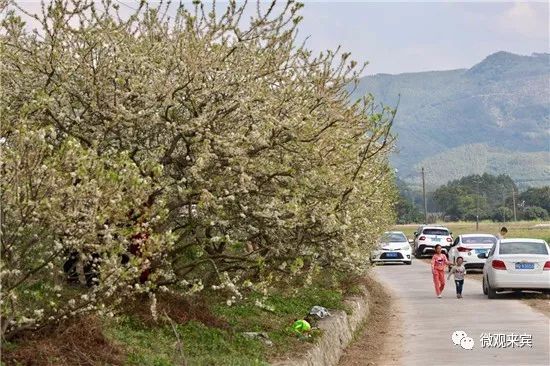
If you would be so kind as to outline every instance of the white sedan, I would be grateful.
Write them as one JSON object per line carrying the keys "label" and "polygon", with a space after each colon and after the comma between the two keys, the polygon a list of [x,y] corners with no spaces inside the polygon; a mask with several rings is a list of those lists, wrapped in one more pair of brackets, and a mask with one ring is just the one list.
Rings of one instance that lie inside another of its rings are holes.
{"label": "white sedan", "polygon": [[379,241],[378,247],[371,253],[370,260],[371,263],[384,262],[401,262],[410,265],[412,262],[412,250],[407,238],[403,232],[394,231],[392,232],[385,232],[381,239]]}
{"label": "white sedan", "polygon": [[497,239],[494,235],[486,234],[464,234],[457,237],[452,244],[449,250],[449,261],[452,263],[456,263],[457,258],[462,257],[464,261],[465,270],[482,270],[486,261],[486,257],[484,254],[488,253],[495,243],[496,243]]}
{"label": "white sedan", "polygon": [[487,255],[487,260],[483,269],[483,292],[491,299],[495,298],[497,291],[517,291],[525,290],[550,292],[550,250],[548,245],[544,240],[534,239],[503,239],[498,241]]}

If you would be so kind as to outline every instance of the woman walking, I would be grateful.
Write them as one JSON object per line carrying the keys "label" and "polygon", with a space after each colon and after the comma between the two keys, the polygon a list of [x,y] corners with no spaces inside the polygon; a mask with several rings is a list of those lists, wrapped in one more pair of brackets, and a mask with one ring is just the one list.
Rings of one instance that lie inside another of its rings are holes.
{"label": "woman walking", "polygon": [[435,253],[432,258],[431,263],[434,285],[436,294],[438,298],[440,298],[445,286],[445,270],[449,263],[447,257],[441,253],[442,246],[438,244],[435,247]]}

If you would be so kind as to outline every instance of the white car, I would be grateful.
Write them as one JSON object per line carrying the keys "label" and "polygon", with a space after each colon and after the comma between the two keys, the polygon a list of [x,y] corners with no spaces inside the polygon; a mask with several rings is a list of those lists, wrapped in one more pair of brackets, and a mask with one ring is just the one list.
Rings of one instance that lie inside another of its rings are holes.
{"label": "white car", "polygon": [[534,239],[502,239],[496,243],[487,255],[487,259],[483,271],[483,292],[491,299],[495,298],[498,291],[517,291],[525,290],[550,292],[550,250],[548,245],[544,240]]}
{"label": "white car", "polygon": [[464,234],[458,236],[454,241],[451,246],[448,253],[449,261],[452,263],[456,263],[457,258],[462,257],[464,265],[467,271],[473,269],[482,270],[486,261],[484,254],[488,253],[495,243],[496,243],[497,239],[494,235],[486,234]]}
{"label": "white car", "polygon": [[414,251],[416,258],[420,258],[426,255],[433,255],[435,252],[435,246],[439,244],[442,246],[442,253],[447,254],[449,248],[453,242],[452,235],[448,228],[441,226],[434,225],[432,226],[422,226],[414,233],[415,237],[414,242]]}
{"label": "white car", "polygon": [[394,231],[390,232],[385,232],[379,241],[378,248],[371,252],[370,263],[385,262],[401,262],[410,265],[412,262],[412,250],[407,238],[403,232]]}

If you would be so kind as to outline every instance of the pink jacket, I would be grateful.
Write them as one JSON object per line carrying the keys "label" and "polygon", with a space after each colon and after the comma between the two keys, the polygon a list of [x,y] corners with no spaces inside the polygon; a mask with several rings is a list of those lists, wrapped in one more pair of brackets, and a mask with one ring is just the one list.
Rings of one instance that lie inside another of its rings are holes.
{"label": "pink jacket", "polygon": [[434,254],[432,258],[431,263],[432,271],[436,270],[443,271],[444,271],[447,266],[449,263],[447,257],[443,254]]}

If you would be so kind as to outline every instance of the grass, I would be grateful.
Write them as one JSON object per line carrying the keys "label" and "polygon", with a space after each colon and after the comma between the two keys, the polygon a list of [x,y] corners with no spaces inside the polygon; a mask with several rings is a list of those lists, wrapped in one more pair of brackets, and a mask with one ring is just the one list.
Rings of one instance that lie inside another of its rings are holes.
{"label": "grass", "polygon": [[[488,221],[482,221],[479,225],[479,229],[477,232],[475,222],[463,222],[437,223],[447,227],[453,232],[453,236],[455,237],[462,234],[479,232],[480,233],[487,233],[496,235],[502,226],[506,226],[508,230],[507,238],[512,238],[517,237],[543,239],[550,243],[550,224],[533,221],[527,221],[509,222],[505,224]],[[407,237],[411,238],[418,225],[414,225],[396,225],[395,230],[403,231]],[[543,226],[538,224],[549,224],[549,226]]]}
{"label": "grass", "polygon": [[[281,356],[298,354],[319,336],[319,331],[312,332],[313,337],[301,341],[290,329],[295,319],[302,319],[307,315],[312,306],[319,305],[331,309],[345,310],[343,302],[344,296],[355,290],[354,282],[348,278],[335,278],[330,275],[320,275],[314,284],[308,287],[281,285],[265,298],[257,293],[249,293],[247,299],[231,306],[225,304],[225,298],[218,293],[205,293],[193,298],[165,294],[157,297],[159,321],[155,322],[151,317],[147,297],[140,298],[126,305],[123,315],[112,318],[91,317],[73,320],[55,329],[2,345],[2,365],[32,364],[37,365],[84,365],[95,364],[155,366],[182,365],[210,365],[246,366],[267,365],[269,361]],[[242,332],[266,332],[272,344],[268,345],[264,340],[247,338]],[[72,341],[83,337],[88,340],[84,343]],[[261,299],[265,307],[255,305]],[[93,356],[94,362],[90,364],[90,356]]]}
{"label": "grass", "polygon": [[[247,299],[230,306],[225,303],[225,297],[218,293],[206,291],[195,297],[188,297],[165,294],[159,294],[157,308],[160,319],[156,323],[151,316],[147,296],[126,304],[123,314],[113,318],[87,317],[72,320],[50,330],[24,337],[2,345],[2,365],[32,364],[37,365],[85,365],[94,364],[159,366],[172,365],[227,365],[232,366],[267,365],[269,361],[281,356],[300,354],[309,343],[315,341],[320,332],[314,331],[311,338],[301,340],[290,330],[294,320],[304,318],[315,304],[329,309],[346,310],[343,301],[345,296],[358,292],[356,279],[336,276],[330,273],[321,273],[312,285],[304,287],[297,284],[293,286],[281,284],[266,297],[252,292],[247,294]],[[245,336],[242,332],[263,332],[268,334],[271,345],[260,339],[252,339]],[[72,340],[85,338],[87,342],[76,342]],[[259,300],[266,306],[260,307],[255,304]]]}
{"label": "grass", "polygon": [[105,327],[107,335],[125,348],[127,352],[126,365],[139,365],[166,366],[183,364],[184,359],[188,365],[219,365],[223,364],[236,366],[245,365],[263,365],[267,364],[262,360],[262,346],[259,342],[225,330],[206,326],[196,321],[191,321],[183,325],[179,323],[173,327],[168,324],[153,326],[149,326],[130,316],[126,316],[115,322],[109,324]]}
{"label": "grass", "polygon": [[[263,303],[273,310],[266,310],[255,305],[255,301],[261,297],[257,294],[252,294],[247,301],[231,306],[219,301],[210,307],[212,314],[226,323],[227,327],[218,327],[208,326],[194,320],[181,324],[148,324],[130,315],[105,323],[105,332],[108,338],[122,346],[127,352],[127,365],[144,365],[158,366],[182,364],[183,358],[190,365],[267,365],[270,358],[299,351],[307,343],[298,339],[291,331],[290,327],[295,319],[305,317],[312,306],[320,305],[330,309],[343,309],[343,293],[339,288],[325,283],[301,289],[297,292],[287,290],[273,292]],[[266,332],[274,345],[267,345],[264,341],[245,337],[242,332]],[[181,345],[181,352],[175,351]]]}

